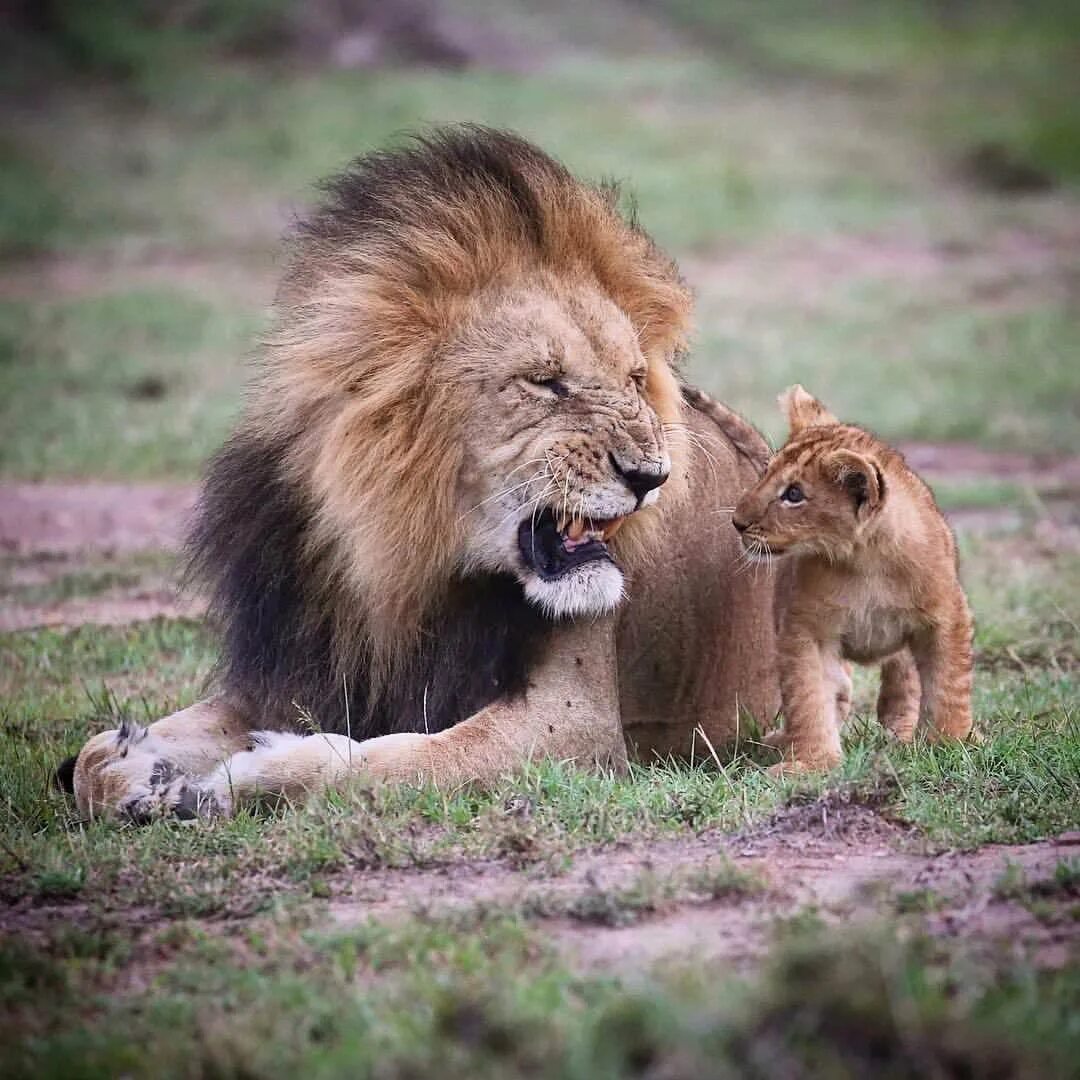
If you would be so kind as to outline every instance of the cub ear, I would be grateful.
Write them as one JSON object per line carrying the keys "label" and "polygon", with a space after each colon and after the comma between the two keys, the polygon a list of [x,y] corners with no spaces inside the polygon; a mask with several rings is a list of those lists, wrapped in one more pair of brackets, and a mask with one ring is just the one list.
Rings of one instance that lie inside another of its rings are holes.
{"label": "cub ear", "polygon": [[882,471],[876,461],[847,449],[838,449],[831,452],[823,463],[828,475],[846,491],[854,501],[856,516],[861,519],[867,517],[879,507],[885,498],[885,483]]}
{"label": "cub ear", "polygon": [[788,419],[790,432],[793,435],[808,427],[838,424],[837,418],[830,413],[821,402],[816,399],[798,383],[786,389],[778,398],[778,403]]}

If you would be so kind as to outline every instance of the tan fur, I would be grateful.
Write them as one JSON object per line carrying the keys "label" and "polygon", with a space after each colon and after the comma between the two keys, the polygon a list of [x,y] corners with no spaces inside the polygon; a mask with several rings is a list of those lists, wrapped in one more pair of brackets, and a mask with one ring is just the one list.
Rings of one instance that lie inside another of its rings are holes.
{"label": "tan fur", "polygon": [[[774,457],[759,484],[740,499],[732,519],[748,551],[760,557],[787,555],[795,562],[793,593],[778,645],[785,725],[767,740],[786,756],[779,768],[829,768],[841,760],[838,671],[842,661],[883,662],[877,717],[898,739],[909,741],[918,722],[931,737],[965,738],[971,730],[972,619],[959,581],[955,540],[929,489],[907,466],[902,456],[867,431],[841,423],[799,385],[780,396],[791,427],[789,441]],[[803,500],[786,496],[793,484],[802,490]]]}
{"label": "tan fur", "polygon": [[765,472],[770,456],[770,447],[759,431],[743,417],[697,388],[686,386],[684,392],[685,399],[697,410],[714,422],[723,434],[732,450],[746,460],[759,476]]}

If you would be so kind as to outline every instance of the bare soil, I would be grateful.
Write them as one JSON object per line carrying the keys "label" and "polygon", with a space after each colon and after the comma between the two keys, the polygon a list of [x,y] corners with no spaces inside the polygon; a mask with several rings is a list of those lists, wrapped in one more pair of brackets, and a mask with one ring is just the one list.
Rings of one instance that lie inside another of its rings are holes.
{"label": "bare soil", "polygon": [[[989,845],[976,851],[927,853],[916,835],[867,808],[828,800],[784,809],[765,824],[741,834],[712,833],[666,841],[639,841],[578,856],[568,872],[557,877],[517,871],[501,863],[457,863],[437,870],[373,872],[342,880],[328,910],[331,921],[346,927],[370,918],[490,906],[515,906],[540,915],[557,946],[581,969],[640,970],[644,966],[702,958],[721,959],[737,968],[753,966],[766,952],[778,921],[809,910],[829,923],[863,923],[910,913],[930,934],[967,940],[989,950],[1021,949],[1042,967],[1060,967],[1080,956],[1080,927],[1075,918],[1076,897],[1065,897],[1034,914],[1021,899],[999,895],[994,888],[1008,873],[1028,883],[1049,879],[1060,860],[1080,858],[1080,833],[1022,846]],[[701,892],[693,873],[721,867],[727,862],[760,882],[762,887],[715,899]],[[656,902],[636,909],[630,899],[624,926],[619,924],[620,896],[650,891],[656,889]],[[667,895],[664,882],[685,882]]]}
{"label": "bare soil", "polygon": [[196,489],[188,485],[93,483],[23,483],[0,485],[0,552],[17,555],[47,555],[82,553],[107,554],[177,548],[182,538],[186,519],[194,504]]}
{"label": "bare soil", "polygon": [[[782,295],[787,303],[814,309],[841,286],[868,281],[930,285],[967,303],[997,310],[1023,310],[1036,299],[1044,302],[1051,297],[1068,299],[1076,293],[1076,249],[1080,236],[1080,219],[1070,212],[1059,223],[1059,232],[1053,236],[1017,228],[1000,229],[975,244],[946,240],[930,240],[904,233],[877,233],[777,240],[748,246],[734,245],[680,261],[691,284],[712,298],[723,297],[752,304],[773,302]],[[761,282],[768,282],[768,290],[762,291]]]}

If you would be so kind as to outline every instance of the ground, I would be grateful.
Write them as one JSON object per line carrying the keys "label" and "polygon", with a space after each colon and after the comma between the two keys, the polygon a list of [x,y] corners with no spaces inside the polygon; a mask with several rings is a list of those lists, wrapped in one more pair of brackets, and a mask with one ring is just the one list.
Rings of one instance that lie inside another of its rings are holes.
{"label": "ground", "polygon": [[[121,81],[89,66],[74,74],[43,53],[0,80],[6,127],[0,149],[0,572],[0,1068],[5,1075],[452,1076],[1076,1075],[1080,1034],[1080,508],[1080,117],[1068,4],[940,6],[833,3],[812,19],[791,4],[622,3],[523,5],[460,0],[454,17],[487,33],[483,63],[465,70],[333,69],[304,60],[130,51]],[[891,745],[872,721],[873,676],[860,674],[845,766],[825,779],[771,781],[764,747],[702,748],[699,761],[642,763],[626,777],[575,773],[553,764],[508,777],[496,792],[346,789],[308,804],[225,821],[119,830],[83,822],[50,781],[51,766],[122,714],[148,720],[197,698],[215,659],[198,596],[177,596],[177,547],[201,462],[227,433],[273,290],[278,235],[317,177],[402,129],[448,118],[514,125],[585,174],[623,179],[643,221],[678,258],[699,299],[689,375],[782,439],[775,393],[798,379],[841,414],[896,440],[933,485],[959,535],[964,579],[977,617],[976,739],[961,746]]]}

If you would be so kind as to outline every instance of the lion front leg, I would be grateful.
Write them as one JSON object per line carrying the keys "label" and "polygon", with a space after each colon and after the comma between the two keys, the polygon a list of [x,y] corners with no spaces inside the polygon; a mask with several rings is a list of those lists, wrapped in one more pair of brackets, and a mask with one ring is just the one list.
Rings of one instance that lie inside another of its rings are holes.
{"label": "lion front leg", "polygon": [[214,814],[223,810],[197,779],[251,743],[251,735],[244,716],[221,699],[208,699],[147,726],[124,721],[119,728],[101,733],[90,739],[76,758],[72,776],[73,789],[78,809],[88,817],[116,817],[142,823],[165,813],[184,818]]}
{"label": "lion front leg", "polygon": [[332,785],[354,774],[385,782],[430,783],[449,790],[468,784],[490,786],[528,762],[551,758],[581,765],[626,768],[626,754],[617,698],[613,626],[606,622],[567,625],[554,635],[551,649],[533,672],[527,690],[520,698],[497,701],[453,727],[433,735],[414,733],[394,734],[359,742],[340,735],[251,735],[257,746],[223,761],[203,784],[218,804],[231,809],[269,797],[299,798]]}

